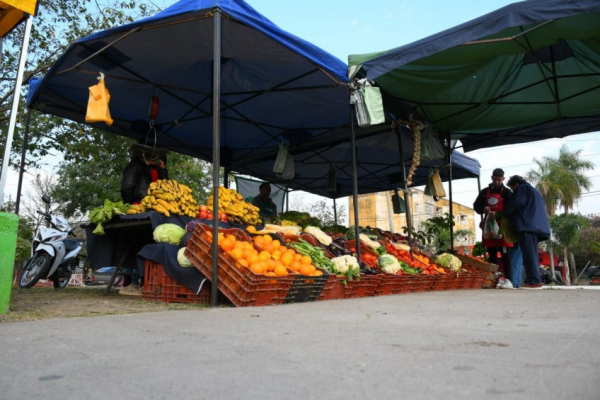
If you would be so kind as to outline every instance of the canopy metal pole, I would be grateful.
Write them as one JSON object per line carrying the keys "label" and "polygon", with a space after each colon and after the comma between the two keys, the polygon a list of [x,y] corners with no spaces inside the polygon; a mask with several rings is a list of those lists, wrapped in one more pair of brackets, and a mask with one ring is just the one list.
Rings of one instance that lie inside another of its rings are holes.
{"label": "canopy metal pole", "polygon": [[[480,176],[477,176],[477,177],[478,195],[480,191],[481,193],[481,187]],[[483,251],[484,258],[484,262],[487,262],[487,250],[486,252],[484,247],[484,253]],[[481,221],[482,223],[484,218],[482,214],[481,219]],[[482,234],[483,236],[483,233]]]}
{"label": "canopy metal pole", "polygon": [[333,201],[334,215],[334,224],[336,225],[338,224],[337,209],[336,203],[336,199],[334,197]]}
{"label": "canopy metal pole", "polygon": [[412,223],[410,205],[408,195],[408,187],[406,175],[406,171],[403,154],[403,147],[401,135],[401,130],[399,127],[398,132],[398,142],[400,163],[402,176],[404,184],[404,190],[403,188],[406,213],[407,233],[410,250],[411,258],[413,254],[412,247]]}
{"label": "canopy metal pole", "polygon": [[20,97],[20,93],[25,69],[28,50],[28,45],[30,40],[33,17],[31,15],[27,20],[24,33],[18,71],[13,96],[13,101],[9,123],[9,127],[7,135],[0,179],[0,209],[2,206],[8,171],[11,149],[13,140]]}
{"label": "canopy metal pole", "polygon": [[452,181],[452,153],[451,144],[450,133],[448,133],[447,142],[449,173],[449,209],[450,207],[449,214],[451,223],[450,224],[450,250],[453,251],[454,249],[454,229],[453,206]]}
{"label": "canopy metal pole", "polygon": [[360,262],[361,254],[361,249],[359,228],[358,207],[358,190],[357,167],[357,159],[356,144],[354,122],[354,106],[352,105],[350,106],[351,128],[351,143],[352,159],[353,181],[353,201],[354,217],[355,233],[357,258]]}
{"label": "canopy metal pole", "polygon": [[225,167],[224,168],[224,182],[223,186],[228,189],[230,188],[230,184],[229,177],[230,172],[229,168]]}
{"label": "canopy metal pole", "polygon": [[289,212],[289,194],[290,192],[287,187],[286,190],[286,212]]}
{"label": "canopy metal pole", "polygon": [[220,108],[221,74],[221,11],[216,9],[214,15],[214,31],[213,54],[213,233],[212,256],[211,304],[214,308],[218,303],[218,239],[219,221],[218,217],[219,193],[220,167]]}
{"label": "canopy metal pole", "polygon": [[389,226],[389,231],[393,233],[394,233],[393,220],[393,216],[391,204],[390,191],[386,192],[386,201],[388,218]]}
{"label": "canopy metal pole", "polygon": [[19,215],[21,194],[22,188],[22,184],[25,167],[25,162],[27,147],[29,130],[30,126],[31,110],[29,107],[27,110],[25,125],[25,128],[23,136],[22,152],[19,173],[18,185],[17,192],[15,210],[15,214]]}

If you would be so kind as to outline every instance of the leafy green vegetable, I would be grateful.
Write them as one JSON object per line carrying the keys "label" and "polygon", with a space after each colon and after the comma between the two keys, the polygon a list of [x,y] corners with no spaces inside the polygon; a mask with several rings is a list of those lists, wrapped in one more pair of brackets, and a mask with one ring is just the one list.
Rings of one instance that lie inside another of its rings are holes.
{"label": "leafy green vegetable", "polygon": [[114,215],[124,214],[130,209],[130,205],[122,202],[122,201],[117,202],[113,202],[107,199],[105,199],[103,207],[96,208],[90,211],[88,217],[92,223],[97,224],[96,229],[92,232],[95,234],[101,235],[105,234],[102,224],[107,222],[111,220]]}
{"label": "leafy green vegetable", "polygon": [[153,236],[154,240],[158,243],[167,243],[177,245],[179,244],[186,231],[182,228],[175,224],[170,223],[166,223],[158,226],[154,229]]}
{"label": "leafy green vegetable", "polygon": [[310,244],[301,238],[296,242],[289,243],[289,246],[301,254],[310,256],[315,266],[326,270],[331,273],[335,273],[334,265],[331,261],[326,255],[323,249],[319,247],[315,247]]}

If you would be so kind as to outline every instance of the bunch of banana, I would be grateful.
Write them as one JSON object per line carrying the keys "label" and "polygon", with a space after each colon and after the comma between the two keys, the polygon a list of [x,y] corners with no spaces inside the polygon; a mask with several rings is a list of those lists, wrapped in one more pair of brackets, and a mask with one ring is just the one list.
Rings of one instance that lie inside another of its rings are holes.
{"label": "bunch of banana", "polygon": [[147,211],[146,207],[144,205],[140,204],[134,204],[128,209],[127,214],[132,214],[143,213]]}
{"label": "bunch of banana", "polygon": [[[218,211],[227,214],[229,220],[233,222],[238,221],[242,221],[240,223],[248,225],[256,225],[261,223],[259,216],[259,209],[255,206],[243,200],[243,196],[232,189],[228,189],[222,186],[219,189],[219,198]],[[214,205],[214,201],[212,193],[207,200],[207,206],[213,213]]]}
{"label": "bunch of banana", "polygon": [[145,212],[151,210],[157,211],[168,217],[172,214],[175,215],[183,215],[191,217],[196,217],[197,213],[197,209],[196,202],[191,195],[192,191],[188,186],[179,183],[173,180],[160,180],[151,183],[148,189],[148,195],[142,199],[141,204],[130,214]]}

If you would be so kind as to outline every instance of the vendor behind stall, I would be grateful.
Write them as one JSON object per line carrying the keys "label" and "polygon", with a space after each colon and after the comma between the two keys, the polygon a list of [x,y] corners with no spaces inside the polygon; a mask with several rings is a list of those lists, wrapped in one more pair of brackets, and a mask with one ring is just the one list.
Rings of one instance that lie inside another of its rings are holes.
{"label": "vendor behind stall", "polygon": [[146,196],[149,184],[158,180],[168,179],[168,172],[166,167],[167,161],[166,151],[138,144],[132,146],[132,159],[124,170],[121,185],[121,196],[124,203],[134,204],[139,202]]}
{"label": "vendor behind stall", "polygon": [[263,223],[269,222],[277,217],[277,208],[270,196],[271,192],[271,185],[267,182],[263,182],[259,188],[260,194],[254,197],[252,201],[252,204],[260,209],[259,215]]}

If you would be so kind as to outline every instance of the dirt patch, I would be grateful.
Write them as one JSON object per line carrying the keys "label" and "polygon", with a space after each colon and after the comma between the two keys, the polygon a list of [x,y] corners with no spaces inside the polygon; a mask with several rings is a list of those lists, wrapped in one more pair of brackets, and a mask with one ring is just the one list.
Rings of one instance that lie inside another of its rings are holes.
{"label": "dirt patch", "polygon": [[0,315],[0,323],[37,320],[54,318],[89,317],[105,315],[141,313],[207,308],[209,305],[182,303],[167,303],[144,300],[140,297],[119,295],[115,289],[108,295],[104,296],[105,287],[70,287],[60,290],[43,287],[35,287],[30,289],[13,288],[10,301],[9,312],[5,315]]}

